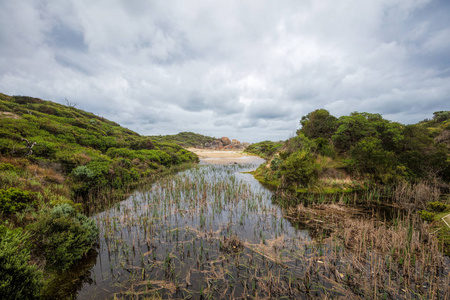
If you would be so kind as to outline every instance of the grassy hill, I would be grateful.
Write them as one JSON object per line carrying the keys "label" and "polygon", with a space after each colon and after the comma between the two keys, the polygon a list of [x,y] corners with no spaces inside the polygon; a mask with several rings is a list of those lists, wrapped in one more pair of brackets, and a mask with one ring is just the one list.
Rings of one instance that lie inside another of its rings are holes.
{"label": "grassy hill", "polygon": [[101,201],[111,202],[122,197],[139,183],[150,180],[169,169],[198,161],[198,157],[175,143],[153,140],[96,115],[78,109],[72,105],[67,106],[35,98],[0,94],[0,282],[0,294],[12,298],[39,299],[44,282],[48,285],[63,272],[71,268],[86,255],[97,241],[98,231],[96,224],[82,213],[82,205],[87,212]]}
{"label": "grassy hill", "polygon": [[215,138],[191,132],[181,132],[175,135],[155,136],[150,136],[151,139],[158,142],[163,142],[174,143],[186,148],[191,147],[196,147],[202,145],[206,143],[210,143],[215,140]]}
{"label": "grassy hill", "polygon": [[198,158],[192,153],[173,143],[155,142],[148,137],[142,136],[115,123],[90,113],[71,107],[35,98],[19,96],[12,97],[0,94],[0,153],[2,161],[22,169],[26,166],[34,165],[40,173],[50,173],[40,177],[40,181],[49,182],[64,183],[69,186],[72,193],[72,198],[83,197],[99,188],[123,189],[136,182],[141,178],[148,177],[162,171],[166,168],[188,162],[195,162]]}
{"label": "grassy hill", "polygon": [[245,152],[246,152],[257,155],[265,159],[269,159],[283,147],[284,143],[283,141],[275,142],[267,140],[262,142],[252,144],[248,146],[245,150]]}

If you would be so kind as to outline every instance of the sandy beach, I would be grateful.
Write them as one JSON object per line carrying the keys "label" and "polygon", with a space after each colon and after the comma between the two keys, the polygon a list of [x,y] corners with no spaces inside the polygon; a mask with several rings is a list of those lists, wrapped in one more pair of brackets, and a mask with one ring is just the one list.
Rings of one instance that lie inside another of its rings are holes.
{"label": "sandy beach", "polygon": [[242,163],[261,163],[265,160],[257,156],[245,153],[241,150],[212,150],[206,149],[188,148],[188,150],[197,154],[200,159],[200,163],[211,164],[219,164]]}

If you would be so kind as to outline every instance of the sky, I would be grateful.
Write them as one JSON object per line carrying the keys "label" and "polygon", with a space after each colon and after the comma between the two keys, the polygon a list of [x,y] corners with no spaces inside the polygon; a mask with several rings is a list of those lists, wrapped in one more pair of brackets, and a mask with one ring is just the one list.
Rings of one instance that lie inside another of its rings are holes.
{"label": "sky", "polygon": [[245,142],[256,142],[264,140],[284,140],[295,135],[301,117],[318,108],[324,108],[337,117],[356,111],[382,114],[385,119],[408,124],[432,117],[433,111],[450,110],[450,1],[446,0],[233,0],[223,1],[201,0],[19,0],[0,0],[0,92],[10,95],[26,95],[65,104],[66,99],[80,108],[116,122],[143,135],[162,135],[190,131],[216,137],[227,136]]}

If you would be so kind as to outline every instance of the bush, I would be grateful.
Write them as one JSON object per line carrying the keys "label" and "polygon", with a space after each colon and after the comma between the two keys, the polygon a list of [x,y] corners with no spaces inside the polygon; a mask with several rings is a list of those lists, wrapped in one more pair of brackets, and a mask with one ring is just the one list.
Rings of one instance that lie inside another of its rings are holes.
{"label": "bush", "polygon": [[0,294],[3,299],[39,299],[42,286],[42,272],[38,270],[36,266],[28,263],[30,259],[30,251],[26,243],[29,238],[29,234],[25,233],[20,229],[12,230],[0,224]]}
{"label": "bush", "polygon": [[85,255],[93,246],[97,240],[99,231],[94,221],[84,215],[79,213],[70,204],[63,204],[55,207],[50,211],[45,212],[40,215],[37,221],[30,226],[31,231],[34,235],[35,240],[39,250],[44,254],[49,268],[59,271],[64,271],[71,267]]}
{"label": "bush", "polygon": [[313,141],[316,143],[317,147],[317,152],[323,156],[327,156],[332,158],[336,158],[337,153],[336,152],[333,147],[333,146],[328,139],[320,138],[318,138]]}
{"label": "bush", "polygon": [[7,138],[0,138],[0,154],[5,155],[10,155],[14,148],[14,142],[11,140]]}
{"label": "bush", "polygon": [[428,222],[432,222],[434,219],[435,213],[426,211],[424,210],[423,210],[419,212],[420,215],[423,220]]}
{"label": "bush", "polygon": [[384,178],[392,178],[395,174],[395,157],[393,152],[386,151],[383,149],[381,140],[373,137],[366,137],[357,143],[350,152],[351,159],[350,164],[355,171],[367,174],[382,182]]}
{"label": "bush", "polygon": [[88,181],[92,180],[95,176],[94,172],[87,167],[85,166],[78,166],[80,167],[76,167],[72,172],[73,175],[77,180],[82,181]]}
{"label": "bush", "polygon": [[19,169],[13,165],[9,163],[1,163],[0,166],[0,171],[12,171],[17,172]]}
{"label": "bush", "polygon": [[314,183],[318,178],[320,167],[314,160],[313,156],[307,150],[301,150],[296,152],[289,156],[281,167],[282,172],[284,179],[284,183],[288,185],[288,186],[293,184],[297,186],[308,186]]}
{"label": "bush", "polygon": [[110,170],[111,165],[109,161],[91,161],[85,166],[81,166],[77,167],[73,170],[71,175],[74,180],[74,184],[72,185],[72,189],[76,197],[79,196],[83,197],[87,195],[90,191],[97,189],[100,187],[104,188],[110,185],[111,178],[108,177]]}
{"label": "bush", "polygon": [[283,161],[278,157],[273,158],[270,162],[270,167],[272,171],[274,171],[278,170],[281,165]]}
{"label": "bush", "polygon": [[29,205],[32,205],[33,203],[32,193],[27,191],[22,190],[18,188],[10,188],[6,190],[0,188],[0,208],[2,212],[7,213],[13,213],[17,211],[21,211],[22,210]]}
{"label": "bush", "polygon": [[443,203],[438,201],[436,201],[428,203],[428,207],[427,205],[428,210],[436,212],[441,212],[445,211],[448,207],[447,205]]}

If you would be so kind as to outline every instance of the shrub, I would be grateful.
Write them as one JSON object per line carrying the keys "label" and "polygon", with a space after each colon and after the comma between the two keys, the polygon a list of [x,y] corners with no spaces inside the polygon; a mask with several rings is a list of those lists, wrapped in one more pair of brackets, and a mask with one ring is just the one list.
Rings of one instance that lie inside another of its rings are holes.
{"label": "shrub", "polygon": [[419,212],[420,215],[423,220],[428,222],[432,222],[434,219],[435,213],[426,211],[427,210],[423,210]]}
{"label": "shrub", "polygon": [[97,240],[99,231],[94,221],[84,215],[79,213],[70,204],[63,204],[53,208],[51,211],[44,212],[39,216],[37,221],[30,226],[38,247],[43,253],[46,258],[49,268],[59,271],[64,271],[71,267],[85,255],[93,246]]}
{"label": "shrub", "polygon": [[7,138],[0,138],[0,154],[5,155],[10,155],[14,148],[14,142],[11,140]]}
{"label": "shrub", "polygon": [[303,134],[301,133],[298,135],[290,139],[286,142],[286,148],[285,153],[286,151],[289,155],[297,151],[302,150],[313,152],[315,151],[317,147],[316,144]]}
{"label": "shrub", "polygon": [[82,210],[82,204],[80,203],[75,203],[71,200],[63,196],[59,196],[59,195],[49,202],[51,208],[64,204],[67,204],[73,207],[77,212],[81,212]]}
{"label": "shrub", "polygon": [[17,172],[18,170],[18,168],[13,165],[9,163],[1,163],[0,166],[0,171],[12,171]]}
{"label": "shrub", "polygon": [[351,159],[350,164],[355,171],[368,174],[378,180],[383,181],[384,178],[389,178],[395,176],[395,171],[394,167],[395,161],[395,157],[393,152],[386,151],[383,149],[381,140],[373,137],[366,137],[357,143],[350,152]]}
{"label": "shrub", "polygon": [[72,172],[73,176],[78,180],[83,181],[87,181],[92,180],[95,176],[94,172],[87,167],[85,166],[78,166],[80,167],[76,167]]}
{"label": "shrub", "polygon": [[273,158],[270,162],[270,167],[272,171],[274,171],[278,170],[281,165],[283,161],[278,157]]}
{"label": "shrub", "polygon": [[32,193],[27,191],[22,190],[18,188],[9,188],[6,190],[0,189],[0,209],[5,213],[13,213],[17,211],[21,211],[22,210],[29,205],[32,205],[33,203]]}
{"label": "shrub", "polygon": [[436,201],[428,203],[428,207],[427,205],[428,210],[436,212],[441,212],[445,211],[448,207],[447,205],[439,201]]}
{"label": "shrub", "polygon": [[289,156],[281,167],[282,172],[284,179],[284,183],[288,185],[288,186],[293,184],[297,186],[308,186],[316,181],[319,175],[320,167],[314,160],[313,156],[307,150],[301,150],[296,152]]}
{"label": "shrub", "polygon": [[324,138],[318,138],[313,141],[316,143],[317,147],[317,152],[323,156],[327,156],[333,158],[335,158],[337,154],[329,140]]}
{"label": "shrub", "polygon": [[29,234],[23,232],[22,229],[11,230],[0,224],[0,294],[3,299],[39,299],[42,286],[42,272],[38,270],[36,266],[28,263],[30,259],[30,251],[26,243],[29,238]]}
{"label": "shrub", "polygon": [[34,146],[32,150],[34,156],[45,158],[55,158],[55,155],[57,151],[55,143],[44,141],[40,141]]}

